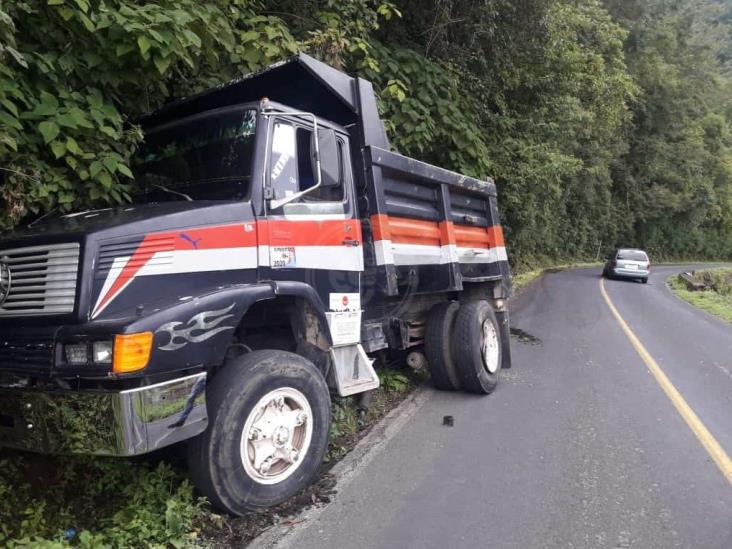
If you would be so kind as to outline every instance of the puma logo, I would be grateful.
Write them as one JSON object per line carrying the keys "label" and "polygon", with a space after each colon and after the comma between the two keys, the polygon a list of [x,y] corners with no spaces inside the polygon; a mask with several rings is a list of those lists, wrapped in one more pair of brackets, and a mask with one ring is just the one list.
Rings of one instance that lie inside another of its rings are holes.
{"label": "puma logo", "polygon": [[203,238],[194,239],[185,233],[182,233],[178,236],[182,239],[190,243],[193,247],[193,248],[198,249],[198,244],[202,239]]}

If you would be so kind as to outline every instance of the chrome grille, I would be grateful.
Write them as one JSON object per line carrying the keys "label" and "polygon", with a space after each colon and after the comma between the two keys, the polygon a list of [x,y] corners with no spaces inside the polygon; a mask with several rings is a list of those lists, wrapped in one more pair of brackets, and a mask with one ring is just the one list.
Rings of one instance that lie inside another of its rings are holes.
{"label": "chrome grille", "polygon": [[68,313],[74,310],[80,250],[79,243],[65,243],[0,250],[0,260],[9,266],[11,273],[11,288],[7,298],[0,308],[0,318],[5,317],[36,315],[46,315]]}

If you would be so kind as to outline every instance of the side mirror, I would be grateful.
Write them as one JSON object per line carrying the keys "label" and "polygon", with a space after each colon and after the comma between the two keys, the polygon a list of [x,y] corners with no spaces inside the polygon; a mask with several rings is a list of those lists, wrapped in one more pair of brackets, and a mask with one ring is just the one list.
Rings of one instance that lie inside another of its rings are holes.
{"label": "side mirror", "polygon": [[318,178],[318,167],[316,151],[316,132],[312,133],[310,148],[314,181],[320,180],[320,186],[325,187],[332,187],[340,185],[341,173],[341,168],[335,131],[331,129],[323,128],[317,130],[317,149],[320,159],[320,178]]}

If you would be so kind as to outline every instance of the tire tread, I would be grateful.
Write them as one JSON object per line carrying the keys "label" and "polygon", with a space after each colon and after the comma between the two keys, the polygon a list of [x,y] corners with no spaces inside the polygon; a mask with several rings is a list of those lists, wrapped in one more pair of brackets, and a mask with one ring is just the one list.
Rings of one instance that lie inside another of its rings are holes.
{"label": "tire tread", "polygon": [[452,341],[454,320],[459,308],[459,304],[455,302],[446,302],[434,306],[430,311],[427,319],[425,331],[425,353],[429,366],[433,385],[439,390],[452,391],[460,389],[460,378],[452,354]]}
{"label": "tire tread", "polygon": [[[481,309],[487,307],[490,315],[498,327],[495,316],[489,303],[481,300],[463,304],[458,311],[455,322],[453,339],[455,343],[453,347],[453,357],[457,365],[462,386],[469,392],[479,394],[490,394],[496,387],[498,378],[497,373],[491,375],[483,368],[480,356],[481,328],[476,322],[481,313]],[[499,342],[500,347],[500,330],[498,330]],[[501,359],[499,354],[499,365]]]}

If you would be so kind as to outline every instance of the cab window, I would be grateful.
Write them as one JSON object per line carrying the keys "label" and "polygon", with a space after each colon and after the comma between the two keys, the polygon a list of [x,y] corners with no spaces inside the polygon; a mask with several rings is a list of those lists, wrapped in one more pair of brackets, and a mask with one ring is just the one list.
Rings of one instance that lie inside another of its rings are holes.
{"label": "cab window", "polygon": [[271,149],[270,176],[270,183],[273,190],[275,199],[283,199],[299,191],[298,180],[298,173],[297,154],[295,138],[295,128],[289,124],[277,122],[274,127]]}
{"label": "cab window", "polygon": [[[314,160],[311,154],[311,142],[313,133],[311,129],[290,124],[286,122],[275,121],[271,148],[272,152],[270,163],[270,182],[275,200],[285,198],[303,190],[313,187],[316,182],[314,171]],[[316,202],[333,202],[342,203],[344,199],[343,141],[338,139],[338,147],[339,181],[337,185],[318,187],[290,204],[285,205],[285,210],[292,209],[287,206],[299,204],[306,204]]]}

